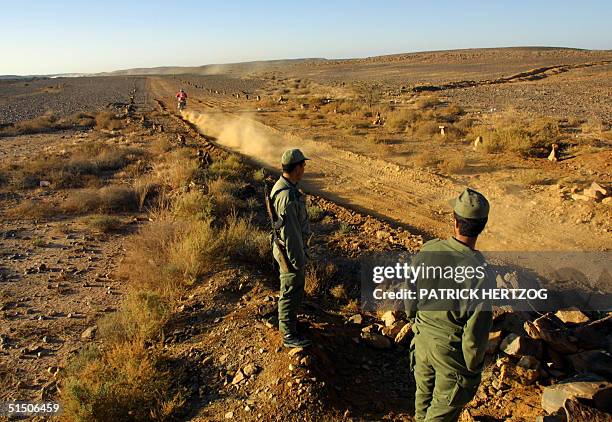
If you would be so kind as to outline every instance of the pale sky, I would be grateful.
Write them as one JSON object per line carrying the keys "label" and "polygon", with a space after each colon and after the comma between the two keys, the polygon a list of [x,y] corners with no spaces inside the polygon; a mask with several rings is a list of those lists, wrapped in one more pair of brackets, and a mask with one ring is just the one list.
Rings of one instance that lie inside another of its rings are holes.
{"label": "pale sky", "polygon": [[612,1],[494,1],[333,1],[199,1],[183,0],[114,1],[10,1],[0,0],[0,74],[34,74],[100,72],[137,67],[186,66],[258,60],[313,57],[346,58],[442,49],[519,46],[549,46],[594,49],[612,49]]}

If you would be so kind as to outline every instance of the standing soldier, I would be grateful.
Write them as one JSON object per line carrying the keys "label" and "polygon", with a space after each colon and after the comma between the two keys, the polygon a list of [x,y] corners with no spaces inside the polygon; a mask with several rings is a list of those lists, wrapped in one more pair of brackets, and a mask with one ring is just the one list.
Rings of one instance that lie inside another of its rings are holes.
{"label": "standing soldier", "polygon": [[[410,359],[416,383],[415,420],[421,422],[448,422],[457,421],[464,406],[474,397],[480,382],[488,336],[492,323],[492,315],[489,304],[482,301],[429,301],[419,298],[416,312],[407,308],[410,319],[415,318],[413,328],[415,335],[411,343]],[[475,249],[477,238],[484,229],[488,219],[489,203],[483,195],[469,188],[460,193],[459,197],[450,201],[454,211],[454,236],[446,240],[435,239],[426,243],[415,258],[414,267],[422,264],[426,267],[481,268],[480,273],[475,272],[461,280],[461,285],[457,286],[457,278],[449,280],[455,288],[480,290],[491,287],[493,280],[482,254]],[[417,291],[447,287],[449,282],[439,276],[428,278],[419,277],[416,281]]]}
{"label": "standing soldier", "polygon": [[285,347],[305,347],[310,345],[310,341],[297,334],[297,313],[303,298],[305,281],[305,266],[308,259],[306,241],[310,233],[305,198],[303,194],[298,190],[297,185],[303,176],[307,158],[299,149],[289,149],[283,153],[281,162],[283,173],[273,187],[269,197],[273,211],[275,221],[273,222],[275,231],[273,247],[273,254],[280,267],[280,297],[278,303],[278,310],[279,328],[283,337],[283,343]]}

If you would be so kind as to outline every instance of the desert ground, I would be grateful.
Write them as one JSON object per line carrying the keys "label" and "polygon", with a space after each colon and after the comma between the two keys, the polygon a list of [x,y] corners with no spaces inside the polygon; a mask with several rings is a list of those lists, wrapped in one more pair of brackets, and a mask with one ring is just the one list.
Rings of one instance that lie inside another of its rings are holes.
{"label": "desert ground", "polygon": [[[413,420],[414,382],[407,363],[411,330],[402,312],[372,313],[360,308],[360,261],[369,255],[418,251],[426,240],[450,236],[452,213],[446,202],[468,185],[483,192],[491,202],[491,219],[477,246],[484,251],[609,251],[612,246],[612,129],[612,52],[550,48],[512,48],[419,53],[350,60],[304,60],[208,68],[173,68],[91,77],[0,80],[0,230],[2,246],[0,278],[0,400],[58,401],[63,406],[62,420],[355,420]],[[612,375],[612,315],[603,311],[517,312],[497,308],[482,385],[462,416],[463,421],[531,421],[554,411],[542,396],[560,383],[580,376],[610,395]],[[278,285],[267,238],[269,229],[263,205],[263,185],[273,183],[282,150],[299,146],[310,159],[304,183],[314,235],[306,287],[307,297],[299,325],[315,340],[316,347],[288,353],[282,346],[275,319]],[[565,411],[575,420],[609,420],[611,410],[597,396],[571,400]],[[187,110],[178,113],[173,95],[182,87],[189,95]],[[537,345],[537,353],[516,348],[516,337]],[[507,281],[517,275],[500,269],[500,277]]]}

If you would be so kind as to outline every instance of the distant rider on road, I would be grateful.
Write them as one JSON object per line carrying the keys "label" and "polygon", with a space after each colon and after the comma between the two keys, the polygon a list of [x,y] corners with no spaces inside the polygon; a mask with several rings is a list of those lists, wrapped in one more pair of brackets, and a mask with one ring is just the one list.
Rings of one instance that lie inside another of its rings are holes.
{"label": "distant rider on road", "polygon": [[177,91],[176,97],[178,101],[178,109],[181,110],[185,108],[187,99],[187,95],[185,91],[181,88],[179,91],[178,93]]}

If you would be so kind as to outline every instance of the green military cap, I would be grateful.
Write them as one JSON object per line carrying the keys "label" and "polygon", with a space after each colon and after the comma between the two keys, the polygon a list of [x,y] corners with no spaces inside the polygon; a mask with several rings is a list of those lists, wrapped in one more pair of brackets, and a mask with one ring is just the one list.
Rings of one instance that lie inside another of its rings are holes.
{"label": "green military cap", "polygon": [[449,200],[449,203],[457,215],[464,218],[475,219],[482,219],[488,217],[489,209],[489,202],[482,194],[470,188],[467,188],[456,198]]}
{"label": "green military cap", "polygon": [[283,165],[288,165],[292,164],[306,160],[310,159],[306,158],[300,149],[288,149],[283,153],[281,163]]}

